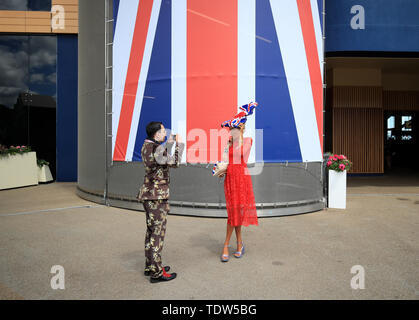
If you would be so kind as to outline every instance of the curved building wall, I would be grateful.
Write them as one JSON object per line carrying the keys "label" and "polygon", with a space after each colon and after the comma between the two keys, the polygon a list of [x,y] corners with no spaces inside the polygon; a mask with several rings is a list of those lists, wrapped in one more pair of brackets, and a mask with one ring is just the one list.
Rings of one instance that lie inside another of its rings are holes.
{"label": "curved building wall", "polygon": [[[112,42],[112,36],[105,41],[105,1],[101,0],[83,1],[79,5],[79,105],[78,120],[79,139],[78,166],[78,194],[83,198],[113,206],[138,210],[143,210],[142,204],[134,199],[143,180],[144,171],[142,161],[114,161],[113,154],[112,128],[112,113],[111,98],[105,88],[113,78],[106,74],[106,65],[112,64],[112,57],[110,53],[105,54],[105,43]],[[252,176],[254,192],[259,216],[273,216],[304,213],[319,210],[325,207],[324,198],[322,161],[303,162],[297,159],[286,161],[271,161],[267,158],[257,161],[256,165],[264,165],[261,174]],[[171,213],[188,215],[226,217],[224,192],[222,182],[211,174],[212,165],[183,162],[179,169],[171,169]],[[108,16],[112,17],[112,1],[109,1]],[[108,24],[107,35],[112,34],[113,26]],[[263,147],[269,149],[269,143]],[[250,168],[256,164],[249,164]]]}
{"label": "curved building wall", "polygon": [[106,137],[105,130],[105,99],[104,90],[105,76],[104,72],[105,66],[104,48],[105,40],[104,19],[105,15],[104,6],[104,1],[100,0],[95,0],[91,1],[81,1],[79,5],[78,68],[79,72],[78,77],[78,186],[84,190],[103,196],[106,183],[105,179],[106,173],[106,154],[105,149],[106,145],[105,141]]}

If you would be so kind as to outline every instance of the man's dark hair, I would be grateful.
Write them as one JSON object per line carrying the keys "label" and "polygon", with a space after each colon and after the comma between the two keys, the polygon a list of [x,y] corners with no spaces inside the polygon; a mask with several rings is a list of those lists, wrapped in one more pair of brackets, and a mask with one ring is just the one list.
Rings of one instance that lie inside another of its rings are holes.
{"label": "man's dark hair", "polygon": [[148,138],[152,138],[153,139],[157,131],[161,129],[162,122],[159,122],[153,121],[149,123],[148,124],[146,127],[146,132],[148,136]]}

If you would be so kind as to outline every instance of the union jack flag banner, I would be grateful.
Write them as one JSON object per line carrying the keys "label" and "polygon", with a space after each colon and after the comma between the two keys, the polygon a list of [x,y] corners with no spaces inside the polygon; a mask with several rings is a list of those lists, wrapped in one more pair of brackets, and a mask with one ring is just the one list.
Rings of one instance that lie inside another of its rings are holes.
{"label": "union jack flag banner", "polygon": [[[323,139],[323,71],[322,64],[323,54],[321,0],[114,0],[113,83],[112,110],[112,161],[141,161],[141,147],[146,137],[145,126],[151,121],[161,121],[168,130],[181,136],[187,147],[181,162],[212,163],[221,160],[222,148],[220,141],[228,135],[228,129],[219,127],[222,122],[233,117],[241,111],[254,113],[247,118],[245,136],[251,136],[254,142],[248,162],[309,162],[322,161]],[[239,107],[256,100],[259,106],[253,110]],[[215,159],[213,155],[214,139],[219,142]]]}

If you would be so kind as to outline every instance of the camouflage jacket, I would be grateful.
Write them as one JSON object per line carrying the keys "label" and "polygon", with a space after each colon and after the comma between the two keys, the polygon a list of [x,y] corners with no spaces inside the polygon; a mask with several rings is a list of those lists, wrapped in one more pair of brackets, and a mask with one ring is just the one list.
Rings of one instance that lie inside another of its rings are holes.
{"label": "camouflage jacket", "polygon": [[140,201],[147,200],[169,199],[169,186],[170,180],[169,169],[179,167],[179,163],[185,146],[184,143],[176,144],[174,156],[170,155],[170,153],[173,143],[167,144],[167,148],[164,146],[147,139],[146,139],[141,150],[141,156],[145,169],[144,182],[137,195],[137,197]]}

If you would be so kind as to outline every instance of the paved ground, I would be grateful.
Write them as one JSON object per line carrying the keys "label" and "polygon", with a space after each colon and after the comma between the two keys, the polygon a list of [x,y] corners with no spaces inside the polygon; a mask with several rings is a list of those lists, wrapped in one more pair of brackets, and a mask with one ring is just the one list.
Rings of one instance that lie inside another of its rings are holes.
{"label": "paved ground", "polygon": [[[409,177],[349,178],[348,184],[347,210],[330,209],[304,215],[259,219],[259,227],[249,227],[244,230],[244,238],[247,251],[242,259],[231,258],[225,265],[219,261],[225,230],[225,219],[169,216],[168,229],[163,256],[164,262],[179,274],[177,279],[167,283],[152,284],[142,275],[144,262],[143,244],[145,225],[144,213],[102,206],[80,199],[75,193],[76,183],[57,183],[0,191],[0,299],[419,299],[419,178]],[[54,275],[50,273],[52,265],[62,265],[65,270],[65,290],[52,290],[49,282]],[[355,265],[362,265],[365,271],[365,289],[351,289],[351,267]]]}

